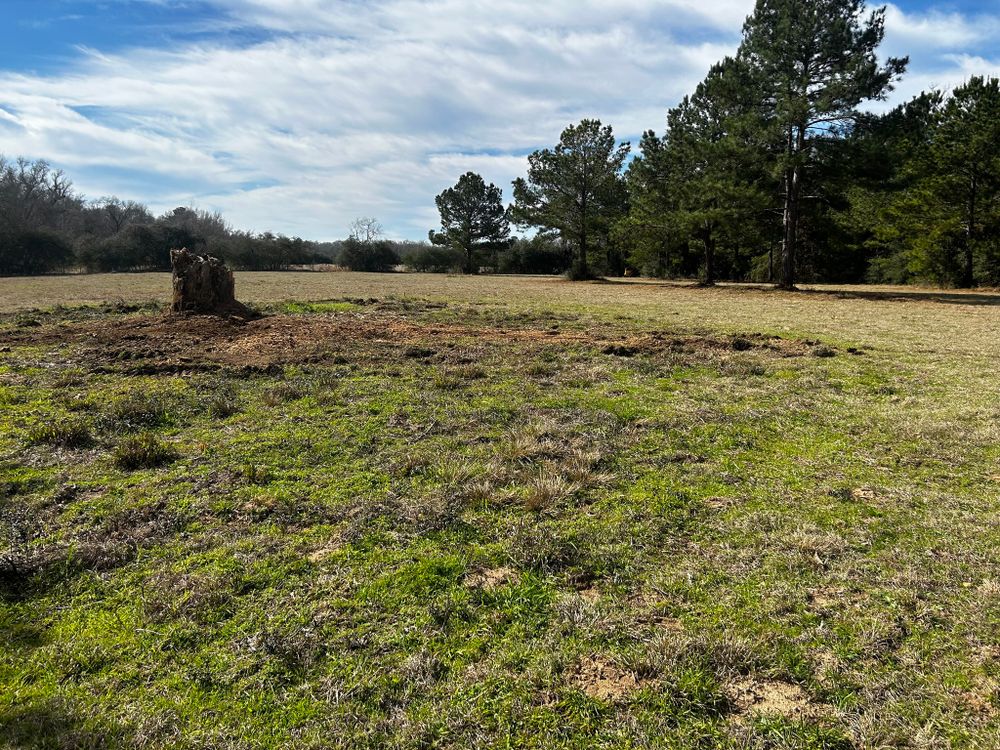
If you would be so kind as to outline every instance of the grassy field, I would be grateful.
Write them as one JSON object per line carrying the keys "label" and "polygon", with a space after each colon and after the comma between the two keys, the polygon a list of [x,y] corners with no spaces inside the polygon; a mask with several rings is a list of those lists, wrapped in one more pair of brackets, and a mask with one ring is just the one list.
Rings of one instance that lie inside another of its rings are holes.
{"label": "grassy field", "polygon": [[790,295],[743,286],[709,289],[641,282],[574,284],[552,279],[342,274],[241,274],[236,291],[268,315],[248,323],[163,316],[168,277],[154,274],[0,281],[0,748],[997,748],[1000,734],[1000,296],[905,289],[824,287]]}

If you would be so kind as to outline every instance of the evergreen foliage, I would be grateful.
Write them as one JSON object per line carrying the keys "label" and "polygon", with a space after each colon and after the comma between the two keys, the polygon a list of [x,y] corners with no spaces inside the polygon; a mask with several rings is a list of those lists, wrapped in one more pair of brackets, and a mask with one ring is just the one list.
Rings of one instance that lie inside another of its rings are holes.
{"label": "evergreen foliage", "polygon": [[444,191],[436,197],[436,202],[441,218],[441,232],[430,232],[429,239],[433,244],[458,249],[464,254],[463,269],[465,273],[476,273],[483,262],[493,268],[497,267],[497,254],[509,245],[510,230],[500,188],[493,184],[487,185],[481,176],[473,172],[468,172],[461,177],[455,186]]}
{"label": "evergreen foliage", "polygon": [[606,271],[624,270],[624,262],[615,252],[611,239],[611,228],[627,211],[627,192],[622,172],[630,150],[629,143],[617,144],[611,126],[603,126],[599,120],[584,120],[565,129],[556,148],[533,152],[529,157],[528,176],[514,181],[514,204],[510,212],[516,224],[523,227],[536,227],[556,232],[576,250],[576,258],[570,272],[574,279],[591,278],[593,262],[591,256],[603,252],[602,264]]}

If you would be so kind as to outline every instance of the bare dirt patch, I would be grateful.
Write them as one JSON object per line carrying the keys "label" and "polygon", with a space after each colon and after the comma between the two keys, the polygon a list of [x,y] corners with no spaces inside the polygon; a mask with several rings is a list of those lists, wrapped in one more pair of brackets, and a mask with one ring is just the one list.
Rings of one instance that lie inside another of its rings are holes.
{"label": "bare dirt patch", "polygon": [[750,677],[742,677],[731,682],[726,691],[735,712],[734,719],[740,721],[754,715],[776,715],[790,719],[805,719],[817,715],[819,707],[815,704],[811,703],[806,693],[797,685],[783,681],[758,679]]}
{"label": "bare dirt patch", "polygon": [[448,354],[441,350],[460,345],[471,348],[500,344],[517,344],[543,346],[589,345],[606,355],[624,357],[659,354],[717,356],[753,350],[775,357],[804,356],[812,350],[813,342],[756,335],[725,337],[679,335],[663,332],[635,335],[618,335],[611,330],[555,331],[548,328],[467,326],[444,323],[414,321],[380,311],[334,315],[276,315],[249,321],[209,316],[137,316],[28,327],[5,332],[5,340],[12,345],[70,345],[83,364],[126,364],[125,369],[163,371],[190,369],[200,366],[265,368],[287,364],[316,363],[340,356],[401,347],[404,358],[427,359]]}
{"label": "bare dirt patch", "polygon": [[609,702],[620,701],[643,686],[645,682],[638,679],[634,673],[625,670],[604,657],[595,656],[584,659],[578,665],[572,678],[573,684],[593,699]]}
{"label": "bare dirt patch", "polygon": [[343,545],[340,540],[333,540],[315,549],[307,555],[307,559],[312,563],[317,564],[336,554],[342,549]]}
{"label": "bare dirt patch", "polygon": [[465,580],[466,584],[472,588],[477,588],[489,591],[494,590],[512,581],[516,575],[516,571],[508,567],[497,567],[499,568],[488,569],[477,571],[467,576]]}

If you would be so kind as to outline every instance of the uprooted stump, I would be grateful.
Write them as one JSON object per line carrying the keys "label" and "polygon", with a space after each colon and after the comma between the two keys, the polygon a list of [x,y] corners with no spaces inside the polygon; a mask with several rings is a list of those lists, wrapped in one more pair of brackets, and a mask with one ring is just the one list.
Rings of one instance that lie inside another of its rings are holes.
{"label": "uprooted stump", "polygon": [[252,310],[235,299],[235,283],[233,274],[220,259],[210,256],[200,256],[184,248],[171,250],[170,254],[173,273],[172,281],[173,289],[172,312],[221,315],[249,319],[258,317]]}

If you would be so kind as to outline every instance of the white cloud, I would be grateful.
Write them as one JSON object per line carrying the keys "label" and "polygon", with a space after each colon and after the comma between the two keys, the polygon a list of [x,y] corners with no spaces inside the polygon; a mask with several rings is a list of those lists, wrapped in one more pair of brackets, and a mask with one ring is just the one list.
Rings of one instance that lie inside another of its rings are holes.
{"label": "white cloud", "polygon": [[[116,192],[148,200],[159,211],[185,202],[223,211],[236,227],[270,229],[319,238],[343,236],[355,215],[377,215],[394,235],[421,238],[435,223],[433,196],[470,168],[509,191],[510,181],[524,170],[526,152],[554,143],[563,127],[583,117],[600,117],[624,139],[664,124],[666,110],[698,82],[713,62],[735,50],[743,21],[754,0],[496,0],[490,4],[453,0],[214,0],[225,13],[221,26],[265,30],[267,41],[235,48],[222,41],[164,49],[141,49],[124,52],[84,51],[74,69],[53,77],[0,73],[0,150],[48,159],[77,176],[78,184],[96,195]],[[928,49],[928,61],[914,61],[915,82],[931,74],[953,78],[994,64],[987,59],[954,57],[955,47],[997,37],[987,24],[958,16],[910,15],[891,7],[888,43]],[[131,170],[128,182],[106,176],[111,165]],[[949,29],[946,42],[935,44],[930,30],[943,24]],[[135,174],[149,175],[141,195],[134,188]]]}
{"label": "white cloud", "polygon": [[996,40],[1000,35],[1000,17],[963,15],[957,12],[945,12],[933,9],[925,13],[906,13],[895,5],[888,5],[886,14],[887,44],[901,47],[909,52],[931,50],[951,50]]}

